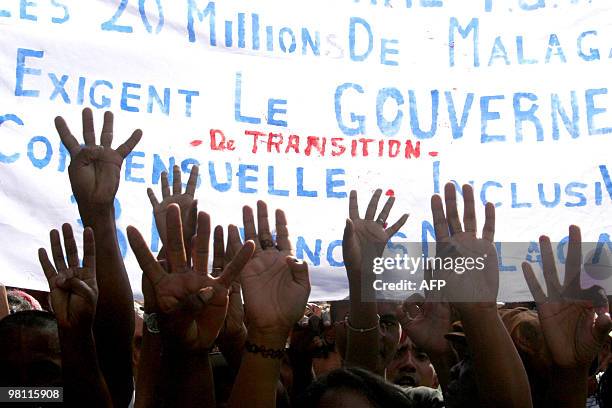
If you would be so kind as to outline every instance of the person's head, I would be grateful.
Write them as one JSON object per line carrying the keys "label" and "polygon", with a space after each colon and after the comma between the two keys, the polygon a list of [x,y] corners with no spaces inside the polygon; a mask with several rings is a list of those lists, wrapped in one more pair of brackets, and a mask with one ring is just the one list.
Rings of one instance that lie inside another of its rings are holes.
{"label": "person's head", "polygon": [[323,408],[332,407],[368,408],[399,407],[411,407],[412,405],[402,389],[387,382],[383,378],[363,369],[353,368],[342,368],[330,372],[311,384],[302,395],[296,401],[296,407],[312,408],[317,407]]}
{"label": "person's head", "polygon": [[380,316],[379,330],[380,334],[379,339],[379,353],[382,367],[387,368],[396,355],[402,334],[401,326],[396,315],[397,304],[388,302],[379,302],[377,306],[379,316]]}
{"label": "person's head", "polygon": [[401,343],[393,359],[387,369],[386,376],[389,381],[397,385],[404,387],[409,387],[424,386],[434,388],[438,388],[438,380],[433,366],[430,361],[429,356],[423,351],[418,349],[407,335],[405,340]]}
{"label": "person's head", "polygon": [[513,341],[525,368],[530,384],[534,406],[542,406],[546,404],[545,397],[550,384],[550,379],[552,363],[552,359],[548,350],[540,325],[539,319],[536,312],[523,307],[509,309],[500,309],[499,314],[505,326]]}
{"label": "person's head", "polygon": [[30,310],[15,313],[7,316],[0,321],[0,377],[0,386],[60,386],[62,383],[60,346],[56,319],[50,312]]}
{"label": "person's head", "polygon": [[42,310],[40,304],[35,298],[28,294],[20,290],[15,289],[7,290],[7,298],[9,306],[10,313],[14,313],[22,311],[33,310]]}
{"label": "person's head", "polygon": [[[381,373],[391,363],[398,349],[402,333],[400,324],[396,314],[397,303],[387,302],[378,302],[377,307],[380,320],[378,330],[379,334],[378,355],[378,359]],[[342,359],[345,359],[347,335],[348,330],[343,321],[335,325],[335,338],[336,348]]]}

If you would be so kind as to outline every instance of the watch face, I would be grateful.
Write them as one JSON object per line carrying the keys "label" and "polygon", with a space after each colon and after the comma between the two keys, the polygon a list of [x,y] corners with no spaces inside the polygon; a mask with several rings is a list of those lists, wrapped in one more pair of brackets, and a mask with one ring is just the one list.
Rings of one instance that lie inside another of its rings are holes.
{"label": "watch face", "polygon": [[150,313],[152,314],[145,314],[144,318],[144,322],[149,332],[154,333],[160,333],[157,319],[157,315],[154,313]]}

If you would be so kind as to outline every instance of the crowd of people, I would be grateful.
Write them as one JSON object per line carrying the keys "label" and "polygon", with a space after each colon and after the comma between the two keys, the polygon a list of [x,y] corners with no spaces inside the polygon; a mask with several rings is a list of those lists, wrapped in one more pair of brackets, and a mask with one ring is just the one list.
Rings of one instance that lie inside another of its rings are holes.
{"label": "crowd of people", "polygon": [[495,206],[487,203],[482,231],[478,231],[474,195],[470,185],[463,186],[463,218],[459,213],[455,186],[446,184],[443,197],[434,194],[430,202],[436,237],[436,257],[453,260],[467,255],[485,257],[484,267],[457,273],[451,268],[428,266],[424,279],[443,279],[447,285],[410,296],[403,302],[375,301],[372,267],[374,258],[381,256],[387,243],[408,219],[407,214],[386,225],[395,200],[392,196],[380,208],[381,190],[375,190],[364,212],[360,211],[357,192],[351,190],[342,246],[349,289],[348,300],[325,303],[309,303],[310,285],[308,264],[295,258],[284,211],[275,210],[273,230],[265,201],[243,208],[244,243],[236,225],[211,227],[211,215],[199,210],[195,195],[199,167],[193,166],[184,190],[178,166],[161,176],[161,201],[151,188],[148,192],[163,247],[155,257],[137,227],[127,227],[128,241],[142,271],[143,304],[135,303],[117,240],[113,203],[119,185],[122,162],[140,140],[142,132],[137,130],[121,145],[113,150],[113,114],[106,111],[99,145],[96,141],[92,110],[83,109],[83,145],[73,135],[61,116],[54,121],[62,142],[70,154],[69,179],[83,224],[83,253],[79,255],[70,223],[50,232],[50,254],[42,247],[37,254],[51,292],[39,301],[25,291],[0,288],[0,387],[63,386],[64,405],[78,407],[430,407],[612,407],[611,336],[612,326],[608,298],[601,287],[581,288],[581,237],[579,227],[570,225],[568,251],[564,273],[558,274],[550,241],[545,235],[539,239],[545,288],[541,287],[530,264],[523,264],[524,276],[535,302],[520,306],[498,304],[499,270],[494,242]]}

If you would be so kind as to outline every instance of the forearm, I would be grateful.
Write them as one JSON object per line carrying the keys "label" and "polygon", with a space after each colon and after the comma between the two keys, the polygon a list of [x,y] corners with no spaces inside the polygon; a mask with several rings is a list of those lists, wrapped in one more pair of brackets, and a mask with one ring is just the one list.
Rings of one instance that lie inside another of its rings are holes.
{"label": "forearm", "polygon": [[208,351],[202,351],[195,354],[185,350],[175,351],[177,350],[170,351],[166,350],[163,354],[165,378],[162,380],[166,383],[164,400],[169,404],[166,406],[189,407],[215,407],[215,396],[212,369],[209,358]]}
{"label": "forearm", "polygon": [[111,398],[105,381],[100,370],[96,353],[95,343],[91,329],[80,331],[76,331],[60,329],[60,339],[62,351],[62,370],[65,394],[65,401],[68,406],[107,407],[112,407]]}
{"label": "forearm", "polygon": [[219,348],[221,352],[231,369],[236,373],[237,373],[240,367],[245,343],[246,339],[246,331],[244,334],[231,338],[225,338],[221,339],[218,343]]}
{"label": "forearm", "polygon": [[587,394],[587,385],[588,367],[576,368],[563,368],[555,366],[551,371],[552,379],[547,400],[552,402],[552,406],[560,408],[582,408],[586,406]]}
{"label": "forearm", "polygon": [[135,408],[151,408],[164,406],[163,393],[162,389],[163,385],[162,348],[161,336],[158,334],[152,334],[145,328],[143,332],[142,347],[140,355],[138,374],[136,384],[136,391]]}
{"label": "forearm", "polygon": [[468,344],[473,356],[480,399],[485,406],[506,407],[532,407],[530,389],[526,373],[512,340],[500,319],[494,306],[485,308],[479,308],[471,311],[461,310],[461,317]]}
{"label": "forearm", "polygon": [[291,388],[289,391],[291,400],[294,401],[295,398],[300,396],[313,381],[315,377],[313,372],[312,359],[309,353],[290,350],[288,352],[293,374],[293,383]]}
{"label": "forearm", "polygon": [[[277,386],[280,374],[280,368],[281,360],[276,358],[268,358],[258,353],[253,353],[245,351],[242,358],[242,362],[232,390],[229,402],[229,406],[235,408],[249,407],[256,408],[276,408],[276,394]],[[276,336],[270,339],[266,336],[257,336],[249,333],[249,342],[265,348],[277,350],[284,348],[287,336]]]}
{"label": "forearm", "polygon": [[131,361],[131,345],[134,328],[133,297],[129,281],[119,248],[113,208],[97,210],[79,208],[84,225],[93,228],[96,242],[96,257],[97,279],[99,292],[94,330],[100,364],[116,406],[126,406],[132,398],[133,384]]}
{"label": "forearm", "polygon": [[[374,296],[372,287],[363,287],[358,283],[349,282],[350,299],[349,304],[350,308],[348,322],[352,328],[346,327],[347,333],[347,348],[345,360],[345,365],[359,367],[384,376],[384,367],[378,367],[378,327],[377,304],[372,300]],[[371,291],[372,291],[371,299],[364,301],[362,291]],[[362,332],[353,329],[372,329]],[[356,274],[361,272],[356,271],[349,274]]]}

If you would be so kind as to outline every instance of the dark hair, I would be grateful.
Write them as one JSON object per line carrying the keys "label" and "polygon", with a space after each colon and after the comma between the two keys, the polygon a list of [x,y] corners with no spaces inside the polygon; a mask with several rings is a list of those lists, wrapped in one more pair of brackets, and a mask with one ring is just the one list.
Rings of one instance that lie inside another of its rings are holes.
{"label": "dark hair", "polygon": [[37,310],[27,310],[21,311],[6,316],[0,320],[0,335],[5,331],[11,330],[16,327],[38,328],[42,328],[54,330],[57,330],[57,321],[54,315],[50,312]]}
{"label": "dark hair", "polygon": [[604,373],[601,377],[599,384],[597,395],[597,400],[601,408],[612,408],[612,364],[610,364]]}
{"label": "dark hair", "polygon": [[402,389],[389,383],[383,378],[368,371],[357,368],[341,368],[328,373],[309,386],[306,390],[296,401],[296,407],[300,408],[303,407],[316,407],[325,393],[330,390],[343,389],[355,391],[366,397],[374,406],[382,408],[389,407],[412,407],[412,405]]}
{"label": "dark hair", "polygon": [[23,311],[34,310],[31,304],[27,300],[22,297],[10,292],[7,293],[7,297],[9,308],[11,314]]}

